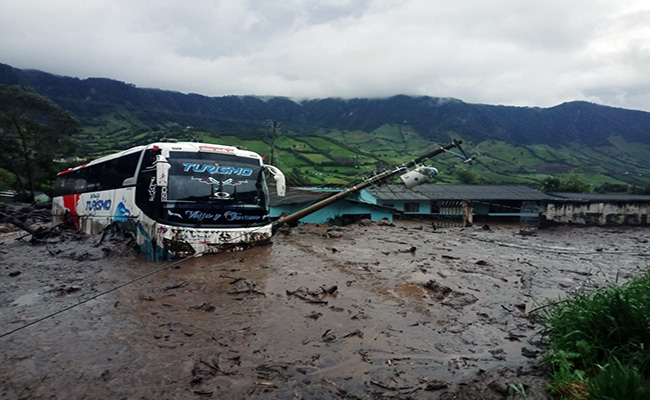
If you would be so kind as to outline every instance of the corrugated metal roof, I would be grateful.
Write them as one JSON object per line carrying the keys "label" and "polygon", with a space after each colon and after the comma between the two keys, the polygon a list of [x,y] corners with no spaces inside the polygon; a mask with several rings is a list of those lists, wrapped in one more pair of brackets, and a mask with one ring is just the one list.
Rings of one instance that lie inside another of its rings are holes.
{"label": "corrugated metal roof", "polygon": [[439,184],[425,184],[416,187],[412,190],[407,189],[404,185],[389,185],[367,189],[370,194],[383,201],[388,201],[431,200],[513,200],[530,201],[553,200],[553,197],[523,185],[461,185]]}
{"label": "corrugated metal roof", "polygon": [[498,200],[533,201],[553,200],[554,198],[548,195],[523,185],[461,185],[439,184],[426,184],[415,187],[414,190],[433,200]]}
{"label": "corrugated metal roof", "polygon": [[646,202],[650,202],[650,195],[641,195],[619,194],[610,194],[588,193],[576,193],[558,192],[550,193],[550,195],[555,197],[555,200],[578,201],[584,201],[623,202],[633,202],[637,201]]}
{"label": "corrugated metal roof", "polygon": [[288,188],[284,197],[277,196],[275,187],[269,187],[270,201],[270,206],[276,206],[314,203],[334,194],[329,192],[301,190],[303,189]]}
{"label": "corrugated metal roof", "polygon": [[[366,189],[371,195],[383,201],[457,200],[483,201],[488,200],[537,201],[551,201],[560,198],[548,195],[523,185],[465,185],[443,184],[425,184],[416,187],[412,190],[407,189],[404,185],[386,185],[371,187]],[[296,204],[313,203],[330,196],[333,193],[289,188],[285,197],[278,197],[272,186],[270,190],[271,198],[271,205],[275,206]]]}
{"label": "corrugated metal roof", "polygon": [[408,189],[403,185],[384,185],[382,186],[377,186],[366,189],[368,193],[369,193],[376,198],[383,201],[398,201],[421,200],[429,200],[426,196]]}

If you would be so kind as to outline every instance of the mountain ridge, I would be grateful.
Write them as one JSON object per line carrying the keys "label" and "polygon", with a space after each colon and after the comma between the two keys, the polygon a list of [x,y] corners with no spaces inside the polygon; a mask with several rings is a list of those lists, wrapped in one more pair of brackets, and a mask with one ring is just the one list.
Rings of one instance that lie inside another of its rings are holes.
{"label": "mountain ridge", "polygon": [[[83,79],[59,76],[36,70],[20,70],[0,63],[0,84],[22,84],[31,87],[75,114],[83,121],[116,106],[131,107],[138,106],[140,111],[166,114],[175,122],[212,129],[243,129],[270,119],[281,121],[286,126],[293,126],[295,131],[305,133],[300,127],[372,131],[385,124],[407,124],[424,137],[431,140],[444,140],[454,133],[476,142],[491,139],[503,140],[520,145],[543,144],[556,145],[563,142],[576,142],[593,146],[607,145],[609,136],[620,135],[628,141],[650,144],[650,113],[600,105],[583,101],[566,102],[549,108],[465,103],[460,99],[423,96],[396,95],[384,98],[331,98],[296,101],[284,97],[233,96],[211,97],[193,93],[185,94],[179,92],[147,88],[138,88],[134,85],[106,78],[89,78]],[[222,123],[208,121],[222,119]]]}
{"label": "mountain ridge", "polygon": [[[649,184],[650,178],[650,113],[600,105],[583,101],[566,102],[549,108],[466,103],[456,98],[399,95],[383,98],[336,98],[293,100],[285,97],[237,95],[215,97],[150,88],[139,88],[131,84],[107,78],[78,78],[55,75],[36,70],[22,70],[0,63],[0,84],[21,84],[30,87],[77,116],[84,127],[84,134],[81,138],[85,155],[100,154],[172,136],[182,140],[210,140],[249,147],[266,155],[273,140],[267,121],[278,121],[282,126],[282,141],[275,143],[288,161],[286,168],[306,170],[315,176],[339,174],[340,181],[355,170],[350,168],[374,169],[412,158],[425,147],[459,138],[476,148],[484,162],[473,170],[485,181],[510,182],[540,182],[549,174],[565,174],[577,168],[586,170],[595,183],[612,182],[616,183]],[[314,145],[316,136],[327,138],[329,144]],[[357,156],[349,152],[356,147]]]}

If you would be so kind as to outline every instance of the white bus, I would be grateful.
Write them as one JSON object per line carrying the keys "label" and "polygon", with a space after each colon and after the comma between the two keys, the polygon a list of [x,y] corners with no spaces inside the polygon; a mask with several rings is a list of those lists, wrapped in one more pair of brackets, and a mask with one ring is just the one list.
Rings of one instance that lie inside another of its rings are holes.
{"label": "white bus", "polygon": [[268,191],[264,172],[268,170],[275,180],[278,195],[283,196],[285,191],[285,180],[281,170],[263,163],[262,157],[256,153],[234,147],[203,143],[190,143],[160,142],[128,149],[58,173],[52,211],[54,224],[70,222],[78,229],[89,234],[97,234],[113,223],[133,233],[142,252],[151,259],[161,261],[176,257],[222,251],[226,249],[268,242],[272,234],[272,222],[270,218]]}

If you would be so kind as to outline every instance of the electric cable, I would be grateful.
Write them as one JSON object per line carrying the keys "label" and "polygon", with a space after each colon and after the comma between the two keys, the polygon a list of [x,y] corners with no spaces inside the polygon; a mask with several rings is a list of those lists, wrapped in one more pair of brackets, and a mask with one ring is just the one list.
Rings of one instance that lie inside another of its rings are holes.
{"label": "electric cable", "polygon": [[[120,289],[124,287],[168,269],[186,261],[191,258],[197,257],[205,253],[198,253],[173,262],[139,277],[119,285],[64,308],[37,319],[12,330],[1,334],[0,338],[8,336],[14,333],[60,314],[64,312],[77,307],[105,295]],[[235,259],[214,265],[217,266],[221,266],[230,263],[235,262]]]}

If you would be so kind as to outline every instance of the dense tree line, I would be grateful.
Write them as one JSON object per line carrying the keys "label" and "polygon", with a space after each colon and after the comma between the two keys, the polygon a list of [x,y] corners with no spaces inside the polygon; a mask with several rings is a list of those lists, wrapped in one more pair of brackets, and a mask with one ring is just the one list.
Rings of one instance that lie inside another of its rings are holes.
{"label": "dense tree line", "polygon": [[2,152],[0,159],[0,169],[5,170],[1,176],[11,181],[4,184],[13,187],[23,194],[28,201],[33,200],[36,191],[50,191],[57,171],[55,160],[72,156],[77,146],[75,135],[80,132],[80,125],[74,117],[49,100],[28,88],[16,85],[0,85],[0,148]]}

